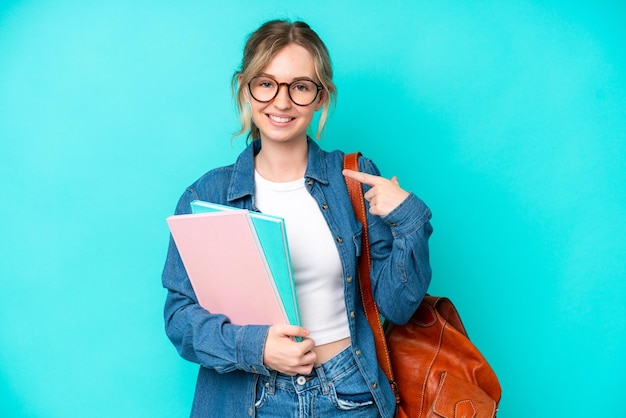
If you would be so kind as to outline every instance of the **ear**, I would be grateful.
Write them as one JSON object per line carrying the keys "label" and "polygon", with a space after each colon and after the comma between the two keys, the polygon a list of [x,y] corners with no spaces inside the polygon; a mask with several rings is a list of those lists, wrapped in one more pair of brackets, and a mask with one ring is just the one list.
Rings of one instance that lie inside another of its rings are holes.
{"label": "ear", "polygon": [[327,91],[325,90],[321,90],[318,96],[317,101],[315,107],[315,111],[319,111],[323,106],[326,100],[327,96]]}
{"label": "ear", "polygon": [[[245,98],[246,102],[246,103],[250,103],[250,99],[248,89],[245,89],[244,87],[243,94]],[[238,80],[238,88],[241,92],[243,78],[242,74],[239,74],[237,78]]]}

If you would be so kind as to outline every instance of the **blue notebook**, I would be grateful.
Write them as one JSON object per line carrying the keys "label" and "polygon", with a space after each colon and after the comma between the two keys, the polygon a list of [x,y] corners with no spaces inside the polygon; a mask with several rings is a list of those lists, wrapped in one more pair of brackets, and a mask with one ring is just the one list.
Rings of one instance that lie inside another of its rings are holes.
{"label": "blue notebook", "polygon": [[[301,322],[296,294],[295,285],[284,220],[276,216],[250,211],[250,215],[260,243],[263,250],[277,289],[279,293],[290,324],[301,326]],[[221,211],[241,210],[233,207],[197,200],[193,200],[191,204],[192,213],[201,213]]]}

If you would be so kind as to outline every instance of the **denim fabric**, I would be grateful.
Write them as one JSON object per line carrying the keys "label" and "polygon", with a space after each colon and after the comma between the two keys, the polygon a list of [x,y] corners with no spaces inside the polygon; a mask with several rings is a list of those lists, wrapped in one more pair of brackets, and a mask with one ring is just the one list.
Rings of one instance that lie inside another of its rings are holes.
{"label": "denim fabric", "polygon": [[[199,306],[174,242],[171,238],[162,277],[163,286],[168,290],[164,311],[166,333],[182,357],[200,365],[191,417],[253,416],[256,384],[259,376],[270,376],[270,371],[263,364],[263,349],[269,326],[241,326],[231,324],[224,315],[208,312]],[[395,398],[383,373],[377,363],[372,333],[362,308],[356,270],[361,241],[361,226],[354,216],[342,173],[343,152],[325,152],[309,138],[308,163],[305,175],[306,188],[317,202],[335,240],[342,264],[344,276],[344,296],[347,309],[353,356],[382,417],[392,417],[394,410]],[[430,209],[413,193],[386,217],[368,216],[372,262],[372,284],[375,299],[383,316],[395,323],[405,323],[418,306],[430,283],[431,273],[429,262],[428,239],[432,231]],[[190,201],[197,199],[254,210],[254,157],[261,147],[261,140],[256,140],[240,154],[235,164],[211,170],[186,189],[178,203],[175,214],[190,213]],[[358,160],[361,171],[379,175],[379,171],[371,161],[363,157]]]}
{"label": "denim fabric", "polygon": [[256,418],[324,418],[343,417],[376,418],[380,416],[378,410],[368,386],[359,370],[353,355],[353,350],[349,347],[344,350],[323,364],[314,368],[312,374],[304,375],[290,376],[272,371],[269,377],[261,376],[257,385],[256,404]]}

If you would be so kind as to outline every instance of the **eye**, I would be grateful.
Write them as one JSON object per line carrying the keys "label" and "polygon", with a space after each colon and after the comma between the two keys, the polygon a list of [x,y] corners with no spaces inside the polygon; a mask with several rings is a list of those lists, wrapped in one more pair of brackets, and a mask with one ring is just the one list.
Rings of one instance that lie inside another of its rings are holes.
{"label": "eye", "polygon": [[312,83],[307,81],[300,81],[298,82],[297,82],[292,85],[292,89],[295,91],[302,92],[307,92],[312,90],[313,88]]}
{"label": "eye", "polygon": [[257,78],[255,81],[255,86],[259,87],[260,88],[271,89],[275,88],[275,82],[272,80],[268,78]]}

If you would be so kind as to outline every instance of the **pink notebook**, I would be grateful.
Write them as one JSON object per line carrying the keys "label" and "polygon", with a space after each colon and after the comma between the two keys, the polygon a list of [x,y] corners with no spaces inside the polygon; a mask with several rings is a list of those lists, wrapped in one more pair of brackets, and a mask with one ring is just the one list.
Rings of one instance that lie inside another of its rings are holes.
{"label": "pink notebook", "polygon": [[200,305],[212,313],[220,313],[228,316],[232,323],[242,325],[254,324],[269,325],[288,322],[274,286],[249,215],[247,210],[229,211],[170,216],[167,221]]}

